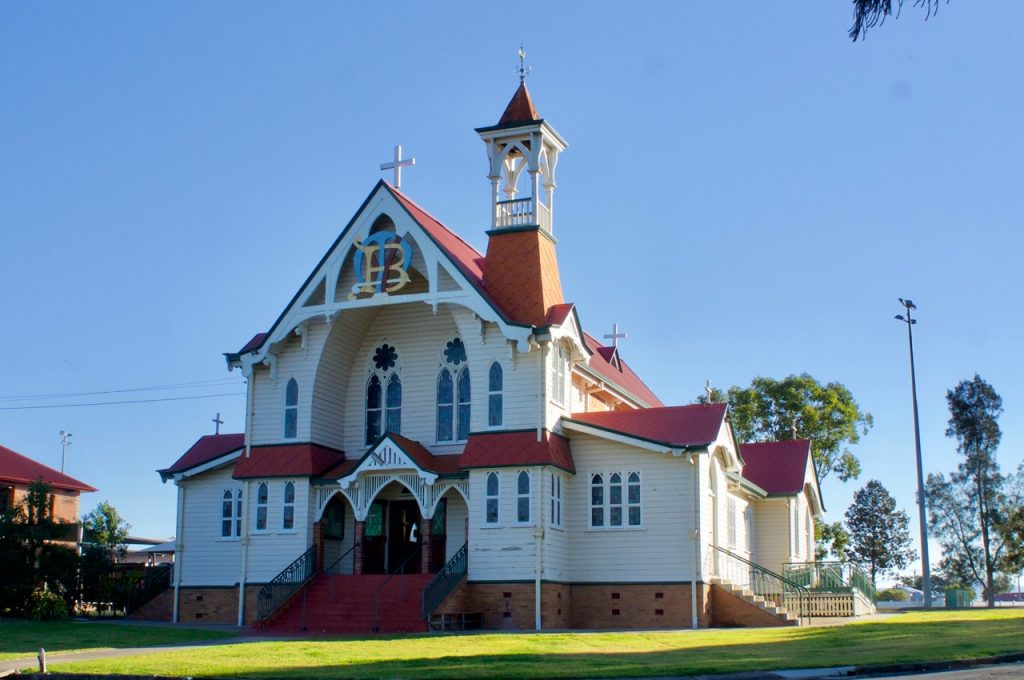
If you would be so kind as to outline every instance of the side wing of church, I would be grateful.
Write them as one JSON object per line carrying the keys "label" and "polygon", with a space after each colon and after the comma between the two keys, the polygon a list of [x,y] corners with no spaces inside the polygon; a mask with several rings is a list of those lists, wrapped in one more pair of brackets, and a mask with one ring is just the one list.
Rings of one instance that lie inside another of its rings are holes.
{"label": "side wing of church", "polygon": [[315,631],[426,630],[427,623],[504,629],[693,627],[715,625],[780,625],[798,621],[785,580],[759,594],[751,584],[783,574],[787,564],[814,562],[813,518],[824,512],[808,441],[737,445],[723,404],[664,406],[613,346],[604,346],[584,330],[579,309],[563,298],[554,235],[555,170],[566,142],[536,110],[522,81],[497,125],[477,129],[487,148],[492,212],[486,255],[479,253],[395,186],[378,183],[272,326],[225,359],[248,379],[245,433],[204,436],[160,475],[178,486],[177,561],[169,610],[174,621],[229,622]]}

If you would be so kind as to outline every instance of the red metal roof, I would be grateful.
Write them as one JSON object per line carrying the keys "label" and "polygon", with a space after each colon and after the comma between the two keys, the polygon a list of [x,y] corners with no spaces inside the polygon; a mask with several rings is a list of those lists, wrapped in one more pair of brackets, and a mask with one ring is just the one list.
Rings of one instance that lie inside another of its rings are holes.
{"label": "red metal roof", "polygon": [[240,449],[244,446],[244,433],[232,433],[230,434],[207,435],[201,437],[174,463],[168,468],[158,471],[164,476],[185,471],[221,457],[227,454]]}
{"label": "red metal roof", "polygon": [[570,303],[559,303],[551,306],[547,313],[546,324],[549,325],[560,326],[565,322],[574,308],[574,304]]}
{"label": "red metal roof", "polygon": [[520,84],[499,120],[498,125],[508,125],[535,121],[540,119],[531,97],[526,87],[524,80],[521,80]]}
{"label": "red metal roof", "polygon": [[499,467],[537,465],[553,465],[575,474],[575,468],[568,440],[560,435],[543,431],[541,441],[537,441],[536,430],[532,430],[485,433],[471,433],[461,458],[462,468]]}
{"label": "red metal roof", "polygon": [[238,351],[238,354],[242,354],[256,349],[260,347],[267,336],[267,333],[261,332],[254,335],[252,339]]}
{"label": "red metal roof", "polygon": [[91,492],[97,491],[97,489],[57,470],[37,462],[4,446],[0,445],[0,481],[17,484],[27,484],[39,480],[53,488]]}
{"label": "red metal roof", "polygon": [[617,357],[622,369],[609,362],[611,354],[605,357],[604,346],[589,334],[585,332],[585,341],[594,354],[590,358],[588,366],[606,380],[638,398],[649,406],[656,407],[664,406],[663,402],[651,391],[622,358],[620,353]]}
{"label": "red metal roof", "polygon": [[443,475],[457,473],[461,470],[461,455],[446,455],[436,456],[430,452],[417,441],[390,432],[386,434],[406,453],[411,457],[421,469]]}
{"label": "red metal roof", "polygon": [[584,424],[671,447],[705,446],[715,441],[723,424],[727,408],[725,404],[699,404],[693,405],[637,409],[633,410],[575,413],[571,415],[570,420]]}
{"label": "red metal roof", "polygon": [[771,494],[798,494],[803,490],[807,468],[811,457],[810,440],[789,440],[780,442],[746,443],[740,445],[741,456],[745,462],[742,473],[744,477]]}
{"label": "red metal roof", "polygon": [[277,445],[252,447],[249,457],[242,455],[236,460],[232,477],[236,479],[295,476],[318,477],[335,467],[345,459],[344,452],[313,443]]}

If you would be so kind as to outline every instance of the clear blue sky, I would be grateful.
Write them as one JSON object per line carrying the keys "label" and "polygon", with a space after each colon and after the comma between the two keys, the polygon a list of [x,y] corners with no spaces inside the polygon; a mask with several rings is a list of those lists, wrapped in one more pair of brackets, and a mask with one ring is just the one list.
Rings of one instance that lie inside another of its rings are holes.
{"label": "clear blue sky", "polygon": [[[830,518],[841,518],[854,489],[879,478],[915,518],[913,446],[905,328],[893,320],[899,295],[915,299],[924,454],[928,471],[953,469],[954,443],[945,438],[945,389],[979,371],[1004,397],[1002,464],[1011,469],[1024,457],[1024,321],[1021,313],[1024,122],[1023,4],[1013,1],[951,0],[928,22],[912,7],[855,45],[849,42],[851,2],[762,3],[550,3],[532,15],[527,5],[464,3],[5,3],[0,6],[0,276],[3,306],[0,397],[219,381],[178,390],[69,398],[67,402],[227,393],[238,396],[88,408],[0,410],[0,442],[57,467],[60,429],[74,432],[67,471],[102,489],[84,500],[84,510],[109,498],[141,535],[173,534],[174,492],[153,470],[171,464],[222,412],[230,432],[243,428],[242,377],[226,372],[221,352],[237,349],[255,332],[267,329],[377,180],[396,142],[418,159],[402,188],[475,245],[484,247],[489,194],[484,148],[472,128],[495,123],[515,88],[516,50],[522,40],[534,70],[528,82],[539,110],[571,144],[560,163],[555,225],[564,289],[594,334],[618,322],[629,334],[622,353],[669,404],[691,402],[708,378],[721,387],[803,371],[847,385],[877,424],[856,450],[865,468],[860,482],[825,485]],[[54,402],[4,400],[0,407]]]}

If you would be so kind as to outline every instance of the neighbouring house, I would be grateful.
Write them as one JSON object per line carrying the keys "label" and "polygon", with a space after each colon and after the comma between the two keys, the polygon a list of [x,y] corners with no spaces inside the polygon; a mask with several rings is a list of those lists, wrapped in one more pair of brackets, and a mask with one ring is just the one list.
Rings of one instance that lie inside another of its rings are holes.
{"label": "neighbouring house", "polygon": [[636,374],[614,342],[607,346],[585,331],[582,311],[565,298],[559,274],[553,211],[556,166],[566,142],[537,111],[523,82],[496,124],[477,129],[487,153],[490,212],[486,254],[476,250],[393,184],[379,181],[274,323],[225,360],[247,378],[245,433],[204,436],[159,475],[178,486],[175,567],[168,614],[176,621],[232,622],[288,629],[361,632],[473,626],[502,629],[692,627],[718,625],[782,625],[798,621],[802,589],[779,578],[786,564],[814,562],[814,518],[825,511],[808,440],[741,445],[734,440],[725,404],[666,406]]}
{"label": "neighbouring house", "polygon": [[87,484],[4,446],[0,446],[0,512],[23,501],[32,482],[40,481],[48,485],[50,490],[50,509],[55,520],[70,523],[78,523],[80,514],[80,493],[94,492],[98,490]]}

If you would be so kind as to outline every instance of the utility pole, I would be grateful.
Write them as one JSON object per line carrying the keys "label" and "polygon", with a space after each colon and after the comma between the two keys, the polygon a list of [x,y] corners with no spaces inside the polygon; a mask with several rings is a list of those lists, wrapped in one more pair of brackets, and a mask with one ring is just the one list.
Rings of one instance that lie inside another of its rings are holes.
{"label": "utility pole", "polygon": [[923,607],[929,610],[932,606],[929,557],[928,548],[927,515],[923,476],[916,379],[913,344],[912,327],[916,322],[911,316],[911,311],[917,308],[910,299],[899,298],[899,302],[906,309],[906,315],[899,314],[894,317],[907,324],[908,332],[913,408],[917,472],[918,490],[918,500],[920,519],[922,573]]}
{"label": "utility pole", "polygon": [[63,430],[59,432],[62,446],[61,473],[64,473],[67,447],[71,445],[70,439],[72,434]]}

